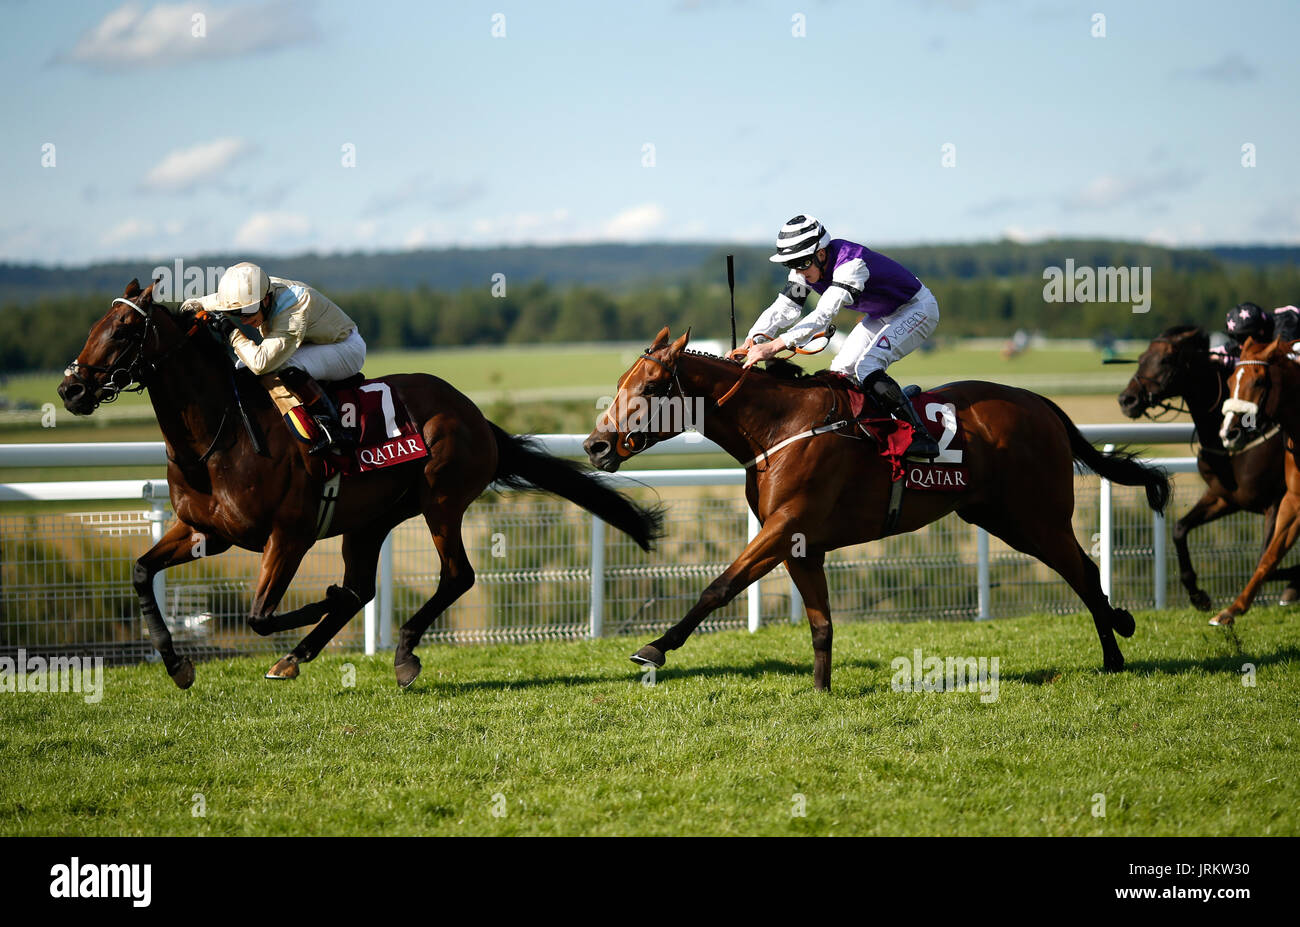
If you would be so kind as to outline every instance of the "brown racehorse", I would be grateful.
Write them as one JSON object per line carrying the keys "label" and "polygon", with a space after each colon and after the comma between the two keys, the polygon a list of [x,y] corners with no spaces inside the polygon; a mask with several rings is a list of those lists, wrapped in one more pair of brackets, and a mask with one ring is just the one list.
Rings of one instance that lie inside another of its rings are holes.
{"label": "brown racehorse", "polygon": [[[1198,439],[1197,460],[1199,474],[1208,487],[1200,499],[1174,526],[1171,533],[1178,557],[1181,580],[1195,608],[1208,611],[1212,605],[1209,595],[1198,587],[1197,575],[1190,558],[1187,535],[1193,529],[1240,510],[1266,515],[1262,554],[1271,539],[1279,501],[1284,493],[1284,438],[1279,428],[1260,436],[1234,452],[1224,448],[1219,436],[1223,401],[1228,395],[1229,368],[1210,359],[1208,333],[1195,325],[1172,327],[1153,340],[1138,360],[1138,370],[1117,399],[1123,413],[1134,420],[1154,407],[1168,408],[1168,400],[1181,398],[1192,418]],[[1289,581],[1279,604],[1288,605],[1300,598],[1300,566],[1277,571],[1271,578]]]}
{"label": "brown racehorse", "polygon": [[[161,570],[236,547],[263,553],[248,623],[259,635],[316,625],[268,674],[268,678],[293,678],[374,595],[376,567],[381,544],[391,529],[409,517],[423,514],[442,563],[436,593],[401,627],[394,660],[398,684],[409,687],[422,667],[414,650],[431,622],[474,584],[474,572],[461,538],[462,517],[468,506],[492,483],[554,492],[592,512],[629,535],[647,551],[660,530],[661,513],[635,505],[581,465],[542,453],[529,439],[511,436],[487,420],[469,399],[441,379],[420,373],[382,378],[408,411],[430,452],[426,458],[342,479],[329,536],[341,534],[345,573],[341,586],[331,586],[323,600],[284,614],[274,613],[301,561],[317,539],[317,520],[324,479],[322,460],[306,456],[254,378],[246,379],[241,390],[228,351],[197,318],[153,303],[152,292],[134,281],[97,324],[57,390],[69,412],[86,416],[127,388],[147,390],[165,440],[170,494],[177,521],[135,565],[132,578],[153,643],[176,685],[188,689],[196,676],[192,661],[177,654],[153,593],[152,578]],[[259,456],[236,408],[236,392],[242,395],[270,453]]]}
{"label": "brown racehorse", "polygon": [[745,497],[763,526],[733,564],[708,587],[682,620],[631,658],[642,665],[664,666],[666,652],[681,647],[700,622],[783,561],[805,602],[814,652],[814,684],[819,690],[830,687],[832,626],[824,564],[826,551],[916,530],[952,511],[1050,566],[1064,577],[1092,613],[1107,670],[1120,671],[1125,663],[1113,633],[1130,637],[1136,625],[1129,612],[1112,607],[1101,588],[1098,568],[1077,542],[1072,525],[1074,460],[1119,484],[1144,486],[1150,506],[1162,511],[1170,493],[1164,472],[1142,465],[1124,453],[1103,453],[1087,442],[1057,405],[1032,392],[979,381],[952,383],[933,392],[955,408],[956,424],[964,441],[970,489],[951,493],[908,492],[894,532],[885,527],[892,469],[871,443],[840,433],[823,433],[774,449],[788,439],[821,424],[848,406],[845,390],[819,375],[790,381],[753,369],[733,393],[742,370],[735,361],[686,351],[689,332],[672,342],[667,328],[622,377],[614,403],[604,411],[584,445],[592,464],[614,472],[624,460],[674,432],[643,429],[646,417],[635,412],[655,399],[703,397],[702,432],[740,462],[757,460],[748,473]]}
{"label": "brown racehorse", "polygon": [[1229,397],[1224,403],[1220,436],[1226,448],[1234,448],[1247,443],[1274,424],[1280,424],[1288,439],[1288,452],[1285,456],[1285,493],[1279,505],[1271,540],[1262,555],[1254,573],[1236,599],[1210,620],[1211,625],[1226,626],[1234,624],[1235,618],[1248,610],[1261,587],[1300,535],[1300,471],[1295,442],[1300,436],[1300,365],[1292,357],[1300,342],[1279,341],[1270,343],[1248,339],[1229,381]]}

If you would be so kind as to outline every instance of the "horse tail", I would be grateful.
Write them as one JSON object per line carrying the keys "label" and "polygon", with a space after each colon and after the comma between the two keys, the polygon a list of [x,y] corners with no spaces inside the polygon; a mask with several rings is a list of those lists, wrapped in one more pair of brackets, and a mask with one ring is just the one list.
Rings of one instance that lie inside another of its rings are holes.
{"label": "horse tail", "polygon": [[512,488],[544,491],[556,494],[582,507],[631,537],[643,550],[650,551],[655,540],[663,535],[663,506],[644,507],[637,504],[624,494],[610,488],[605,481],[579,463],[553,456],[540,448],[535,437],[510,435],[495,424],[488,422],[495,436],[498,449],[498,465],[493,481]]}
{"label": "horse tail", "polygon": [[1089,470],[1104,478],[1123,485],[1144,487],[1149,505],[1156,512],[1163,513],[1170,499],[1171,488],[1167,472],[1160,468],[1139,463],[1135,454],[1122,449],[1108,452],[1099,450],[1085,438],[1063,410],[1048,398],[1040,397],[1055,414],[1066,428],[1074,458]]}

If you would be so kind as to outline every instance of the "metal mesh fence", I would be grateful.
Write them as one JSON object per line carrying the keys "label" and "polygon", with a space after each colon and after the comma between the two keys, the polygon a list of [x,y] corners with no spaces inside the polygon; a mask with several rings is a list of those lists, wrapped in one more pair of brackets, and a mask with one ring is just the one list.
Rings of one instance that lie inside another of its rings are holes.
{"label": "metal mesh fence", "polygon": [[[96,653],[123,662],[152,658],[130,577],[133,561],[150,546],[150,511],[14,514],[0,514],[0,651]],[[572,505],[546,497],[515,493],[483,497],[466,514],[465,539],[477,576],[477,585],[436,622],[426,639],[465,643],[577,638],[587,635],[591,598],[591,517]],[[633,491],[641,500],[667,503],[667,535],[650,555],[612,529],[605,535],[604,634],[658,633],[685,613],[712,579],[724,570],[746,543],[746,507],[737,488],[681,488]],[[968,620],[978,617],[976,530],[952,515],[915,533],[833,552],[826,559],[834,620]],[[164,612],[181,651],[201,655],[286,651],[303,631],[259,638],[246,628],[245,615],[256,582],[259,554],[234,551],[166,571]],[[1128,608],[1149,608],[1155,605],[1153,520],[1140,490],[1116,486],[1113,491],[1112,602]],[[994,617],[1081,611],[1083,605],[1055,572],[993,538],[990,545],[991,610]],[[1189,536],[1202,587],[1220,604],[1236,594],[1253,569],[1263,536],[1263,518],[1242,513],[1201,528]],[[393,616],[401,624],[435,591],[439,574],[438,556],[421,518],[401,524],[393,536]],[[280,608],[285,611],[319,599],[329,584],[341,582],[340,540],[321,541],[307,556]],[[1098,557],[1099,487],[1096,477],[1076,477],[1075,532],[1081,545]],[[791,620],[791,583],[780,567],[759,583],[762,622]],[[704,622],[704,630],[746,626],[747,597],[743,594]],[[1203,486],[1193,474],[1177,477],[1169,524],[1195,501]],[[1167,547],[1167,601],[1172,607],[1185,605],[1171,542]],[[359,617],[330,646],[357,651],[364,643]]]}

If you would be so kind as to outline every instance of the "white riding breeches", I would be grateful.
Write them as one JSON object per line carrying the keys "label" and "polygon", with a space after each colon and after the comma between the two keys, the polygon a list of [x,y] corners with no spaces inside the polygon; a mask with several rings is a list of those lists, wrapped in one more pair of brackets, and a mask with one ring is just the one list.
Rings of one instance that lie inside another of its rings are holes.
{"label": "white riding breeches", "polygon": [[889,315],[875,318],[865,317],[850,332],[831,364],[830,370],[850,376],[859,384],[873,371],[885,369],[920,346],[936,329],[939,319],[939,312],[936,299],[926,286],[922,286],[915,296]]}
{"label": "white riding breeches", "polygon": [[355,329],[345,340],[334,344],[323,344],[303,343],[280,368],[295,367],[303,370],[318,381],[337,381],[360,373],[366,357],[366,343]]}

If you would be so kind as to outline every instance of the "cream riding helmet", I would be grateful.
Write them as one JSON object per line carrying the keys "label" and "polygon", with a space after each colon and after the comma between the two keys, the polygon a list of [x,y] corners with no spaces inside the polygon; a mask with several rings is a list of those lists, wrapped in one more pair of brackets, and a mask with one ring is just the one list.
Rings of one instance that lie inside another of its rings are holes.
{"label": "cream riding helmet", "polygon": [[243,315],[251,315],[257,312],[263,299],[269,291],[269,278],[262,268],[249,262],[243,262],[226,269],[218,284],[216,310],[224,312],[237,312]]}

